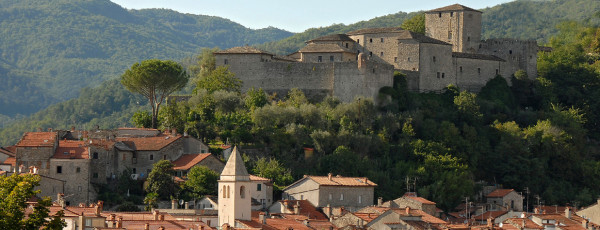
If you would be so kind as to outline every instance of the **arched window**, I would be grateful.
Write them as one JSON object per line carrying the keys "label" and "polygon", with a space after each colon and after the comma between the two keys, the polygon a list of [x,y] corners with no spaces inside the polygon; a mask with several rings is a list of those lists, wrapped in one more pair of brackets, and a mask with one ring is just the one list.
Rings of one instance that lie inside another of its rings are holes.
{"label": "arched window", "polygon": [[226,187],[227,186],[223,185],[223,191],[222,189],[223,193],[223,198],[226,198]]}
{"label": "arched window", "polygon": [[230,186],[227,186],[227,195],[226,193],[228,199],[229,197],[230,199]]}
{"label": "arched window", "polygon": [[245,186],[241,186],[240,189],[240,196],[242,199],[245,198]]}

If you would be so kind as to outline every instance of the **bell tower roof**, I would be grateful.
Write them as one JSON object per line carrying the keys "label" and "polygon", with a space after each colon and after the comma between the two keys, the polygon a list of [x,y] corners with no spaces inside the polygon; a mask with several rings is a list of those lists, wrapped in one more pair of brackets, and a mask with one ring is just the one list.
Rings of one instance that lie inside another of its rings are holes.
{"label": "bell tower roof", "polygon": [[221,174],[220,179],[222,181],[249,181],[249,175],[242,158],[239,152],[235,146]]}

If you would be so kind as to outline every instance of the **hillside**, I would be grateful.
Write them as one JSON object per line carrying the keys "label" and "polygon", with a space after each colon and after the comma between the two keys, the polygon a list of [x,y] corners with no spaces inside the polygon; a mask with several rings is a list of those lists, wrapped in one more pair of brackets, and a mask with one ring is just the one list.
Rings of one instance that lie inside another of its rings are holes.
{"label": "hillside", "polygon": [[215,47],[226,48],[248,44],[258,44],[283,39],[293,34],[273,27],[255,30],[246,28],[239,24],[219,17],[185,14],[163,9],[137,10],[129,11],[107,0],[53,0],[45,1],[23,0],[1,0],[0,5],[0,72],[0,78],[6,79],[0,89],[0,114],[9,115],[33,113],[51,104],[77,96],[81,87],[96,86],[101,82],[114,78],[134,63],[141,60],[153,58],[178,60],[197,54],[202,47]]}
{"label": "hillside", "polygon": [[[594,25],[598,25],[600,21],[593,16],[600,10],[600,1],[590,0],[543,0],[539,1],[529,0],[518,0],[488,8],[482,9],[482,38],[505,38],[534,39],[541,43],[547,42],[550,37],[558,33],[556,26],[561,22],[568,20],[583,21],[590,20]],[[358,29],[364,28],[387,27],[396,27],[401,25],[403,21],[421,12],[415,12],[409,13],[400,12],[393,14],[387,15],[349,25],[339,24],[323,27],[310,29],[279,41],[269,42],[258,47],[279,54],[288,54],[296,51],[304,46],[304,42],[317,37],[331,34],[344,33]]]}

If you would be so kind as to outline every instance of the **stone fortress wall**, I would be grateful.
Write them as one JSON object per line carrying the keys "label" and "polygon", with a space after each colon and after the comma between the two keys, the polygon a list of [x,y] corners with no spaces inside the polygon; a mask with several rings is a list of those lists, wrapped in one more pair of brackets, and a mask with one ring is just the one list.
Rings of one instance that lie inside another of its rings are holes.
{"label": "stone fortress wall", "polygon": [[531,80],[537,77],[537,54],[539,47],[535,41],[510,39],[495,39],[481,40],[481,12],[461,5],[456,4],[425,12],[425,35],[418,34],[398,28],[370,28],[353,31],[346,34],[329,35],[307,41],[307,46],[292,54],[281,57],[250,47],[237,47],[215,53],[217,65],[228,65],[230,71],[243,81],[243,92],[253,87],[283,96],[292,88],[299,88],[312,98],[322,98],[326,96],[335,96],[346,102],[352,101],[356,96],[376,98],[380,87],[392,86],[393,71],[400,71],[407,75],[408,90],[419,92],[440,92],[451,84],[465,90],[477,92],[491,79],[500,74],[511,85],[510,77],[518,70],[525,70]]}

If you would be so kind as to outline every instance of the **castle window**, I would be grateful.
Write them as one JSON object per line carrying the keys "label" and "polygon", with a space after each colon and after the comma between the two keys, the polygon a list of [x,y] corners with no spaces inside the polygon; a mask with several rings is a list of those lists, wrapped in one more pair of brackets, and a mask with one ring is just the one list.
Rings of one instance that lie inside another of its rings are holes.
{"label": "castle window", "polygon": [[135,174],[136,174],[137,170],[136,168],[132,168],[132,173]]}
{"label": "castle window", "polygon": [[81,169],[82,168],[78,167],[76,169],[76,173],[80,173]]}
{"label": "castle window", "polygon": [[226,187],[227,186],[223,185],[223,190],[222,188],[223,193],[222,191],[223,195],[222,194],[223,198],[226,198]]}
{"label": "castle window", "polygon": [[57,166],[56,168],[56,172],[57,174],[61,174],[62,172],[62,166]]}
{"label": "castle window", "polygon": [[384,42],[384,38],[382,38],[379,40],[383,43]]}
{"label": "castle window", "polygon": [[373,41],[373,39],[370,39],[369,42],[372,43]]}
{"label": "castle window", "polygon": [[340,195],[340,200],[344,200],[344,195],[342,192]]}
{"label": "castle window", "polygon": [[317,62],[322,62],[322,56],[318,56]]}
{"label": "castle window", "polygon": [[467,41],[470,41],[470,37],[467,37]]}
{"label": "castle window", "polygon": [[381,52],[380,55],[382,57],[385,55],[383,54],[385,53]]}
{"label": "castle window", "polygon": [[373,56],[372,55],[372,52],[369,52],[369,57]]}
{"label": "castle window", "polygon": [[444,78],[445,78],[445,73],[442,73],[441,77]]}
{"label": "castle window", "polygon": [[512,50],[509,50],[509,54],[512,54]]}
{"label": "castle window", "polygon": [[410,62],[411,60],[411,58],[409,56],[407,60]]}
{"label": "castle window", "polygon": [[240,189],[240,196],[242,199],[245,198],[245,186],[241,186]]}
{"label": "castle window", "polygon": [[329,200],[332,200],[332,195],[333,194],[329,193],[329,198],[328,196]]}
{"label": "castle window", "polygon": [[373,68],[372,72],[375,73],[375,68]]}
{"label": "castle window", "polygon": [[439,17],[441,18],[442,17],[442,13],[440,11],[439,13]]}
{"label": "castle window", "polygon": [[149,159],[152,160],[153,160],[153,155],[151,155],[153,154],[149,155]]}
{"label": "castle window", "polygon": [[453,17],[453,12],[450,12],[450,17]]}
{"label": "castle window", "polygon": [[348,48],[349,44],[347,43],[346,42],[345,47]]}
{"label": "castle window", "polygon": [[230,186],[227,186],[227,190],[226,195],[227,197],[225,198],[230,198]]}
{"label": "castle window", "polygon": [[93,173],[93,178],[98,178],[98,173]]}
{"label": "castle window", "polygon": [[437,77],[439,80],[440,76],[440,72],[437,72]]}
{"label": "castle window", "polygon": [[436,62],[436,58],[437,57],[433,56],[433,62]]}
{"label": "castle window", "polygon": [[224,64],[227,65],[228,63],[228,59],[224,59]]}
{"label": "castle window", "polygon": [[362,195],[359,195],[358,198],[358,203],[361,204],[362,204]]}
{"label": "castle window", "polygon": [[330,56],[330,61],[333,62],[334,62],[334,56]]}
{"label": "castle window", "polygon": [[357,43],[360,43],[360,39],[357,39]]}
{"label": "castle window", "polygon": [[480,50],[482,47],[482,45],[480,43],[479,46]]}
{"label": "castle window", "polygon": [[397,62],[397,57],[394,57],[394,62]]}
{"label": "castle window", "polygon": [[478,74],[481,74],[481,69],[480,68],[476,69],[478,70]]}
{"label": "castle window", "polygon": [[448,31],[448,39],[452,39],[452,31]]}
{"label": "castle window", "polygon": [[166,155],[163,155],[163,160],[166,160],[167,159]]}
{"label": "castle window", "polygon": [[261,191],[262,189],[262,184],[257,184],[257,191]]}
{"label": "castle window", "polygon": [[93,154],[93,159],[98,159],[98,154],[99,153],[95,152]]}
{"label": "castle window", "polygon": [[459,67],[459,72],[463,72],[462,66]]}
{"label": "castle window", "polygon": [[499,70],[497,68],[496,70],[496,75],[500,74],[499,73]]}

